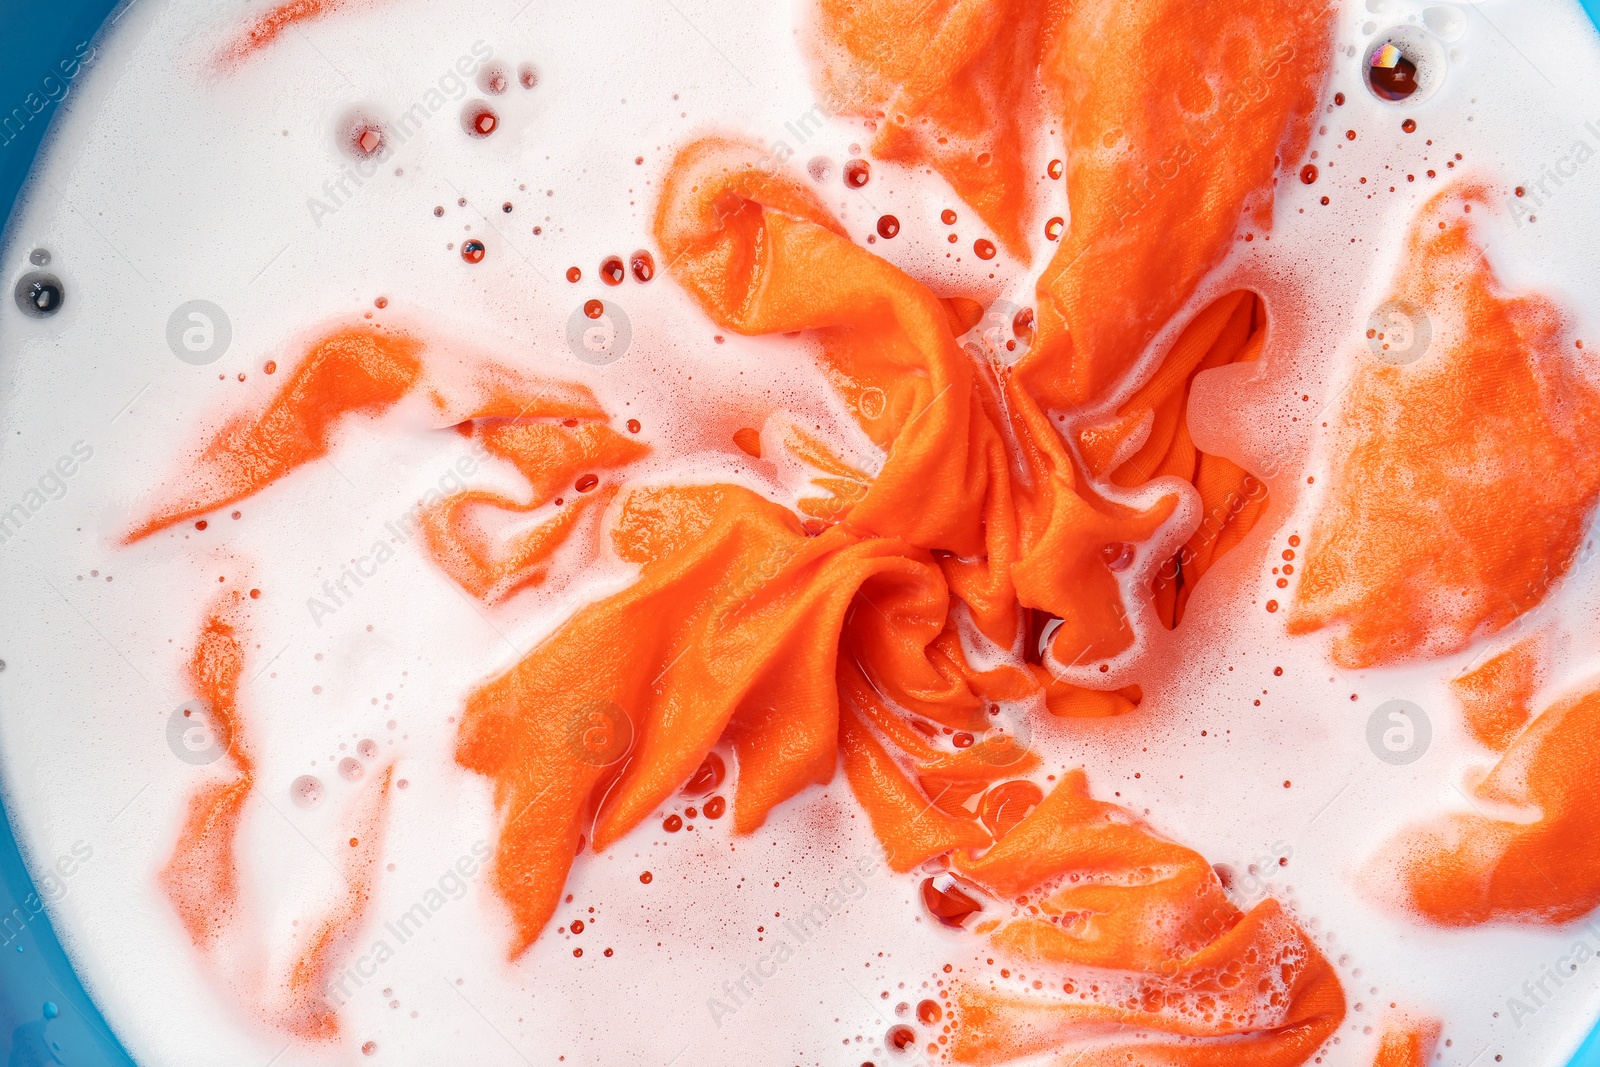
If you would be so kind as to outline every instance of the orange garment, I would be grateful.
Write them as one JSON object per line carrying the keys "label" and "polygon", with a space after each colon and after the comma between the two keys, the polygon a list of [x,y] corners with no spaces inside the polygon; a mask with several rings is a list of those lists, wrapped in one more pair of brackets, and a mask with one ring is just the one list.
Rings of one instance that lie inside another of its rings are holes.
{"label": "orange garment", "polygon": [[122,544],[130,544],[173,525],[238,502],[262,490],[299,467],[328,455],[334,430],[352,415],[376,416],[392,408],[421,378],[421,343],[413,337],[368,326],[341,328],[315,342],[261,413],[232,417],[195,457],[178,486],[168,492],[166,501],[125,535]]}
{"label": "orange garment", "polygon": [[1419,360],[1394,366],[1364,352],[1336,419],[1330,482],[1307,544],[1305,565],[1287,621],[1293,635],[1339,626],[1332,654],[1341,667],[1359,668],[1460,651],[1476,638],[1499,631],[1541,601],[1574,561],[1600,488],[1600,392],[1585,354],[1575,348],[1559,310],[1543,297],[1510,295],[1502,288],[1471,226],[1474,211],[1489,208],[1490,190],[1468,182],[1441,191],[1421,211],[1408,238],[1391,297],[1415,309],[1431,331],[1431,344]]}
{"label": "orange garment", "polygon": [[188,678],[198,704],[187,730],[202,730],[209,743],[222,751],[218,761],[228,777],[202,785],[190,798],[185,819],[171,857],[159,873],[158,881],[195,945],[205,950],[215,946],[226,925],[236,916],[239,897],[239,878],[234,846],[245,802],[254,786],[255,767],[238,709],[239,683],[243,673],[244,649],[231,616],[235,596],[225,597],[206,617],[188,667]]}
{"label": "orange garment", "polygon": [[255,789],[256,765],[246,740],[239,702],[245,655],[237,618],[240,601],[238,592],[222,595],[204,620],[187,672],[199,704],[192,729],[203,729],[229,776],[200,786],[190,798],[186,817],[170,857],[156,879],[194,944],[208,960],[229,971],[227,978],[266,1022],[285,1032],[307,1040],[329,1040],[340,1033],[337,1005],[343,1001],[329,983],[347,958],[366,919],[387,812],[392,766],[386,769],[375,792],[363,798],[340,865],[343,885],[337,902],[315,922],[282,980],[266,978],[253,951],[241,951],[237,940],[241,901],[237,839],[247,800]]}
{"label": "orange garment", "polygon": [[[461,764],[494,778],[502,826],[493,877],[518,926],[513,956],[537,936],[556,905],[593,804],[592,844],[602,850],[644,819],[688,778],[726,731],[740,760],[735,829],[755,830],[773,806],[832,776],[842,746],[846,771],[899,870],[957,846],[985,844],[990,835],[974,811],[957,816],[936,806],[916,778],[946,778],[890,720],[901,714],[977,737],[989,726],[977,688],[1007,684],[1034,695],[1042,688],[1033,673],[1017,669],[1008,682],[970,672],[951,628],[954,598],[999,648],[1017,651],[1025,622],[1018,601],[1064,619],[1053,645],[1116,652],[1130,639],[1119,588],[1104,561],[1104,545],[1145,540],[1171,511],[1170,499],[1146,514],[1093,506],[1073,492],[1068,462],[1033,483],[1052,481],[1036,529],[1020,530],[1013,501],[1018,477],[1001,433],[998,399],[957,345],[947,308],[921,285],[849,240],[805,184],[761,169],[753,147],[711,138],[686,147],[669,172],[657,218],[657,239],[671,270],[720,327],[757,335],[810,330],[821,343],[825,368],[886,460],[864,492],[836,496],[814,525],[743,487],[726,485],[638,490],[625,499],[613,538],[618,556],[642,567],[634,587],[584,609],[517,665],[470,696],[457,754]],[[625,760],[601,766],[568,735],[596,712],[626,724],[635,743]],[[1046,547],[1026,581],[1037,600],[1010,582],[1025,535]],[[844,474],[811,444],[824,478]],[[984,783],[1007,776],[1005,766],[992,766]],[[843,715],[836,676],[848,692]],[[860,403],[868,389],[882,402]]]}
{"label": "orange garment", "polygon": [[1537,635],[1522,640],[1493,656],[1471,671],[1451,680],[1451,689],[1462,706],[1469,731],[1482,744],[1497,751],[1504,751],[1532,717],[1532,702],[1543,671],[1542,639]]}
{"label": "orange garment", "polygon": [[[249,498],[303,466],[329,455],[334,433],[358,416],[376,418],[416,392],[426,393],[438,428],[453,427],[465,432],[488,455],[507,460],[527,479],[531,490],[527,502],[491,491],[464,489],[447,496],[431,490],[415,512],[430,556],[465,590],[489,604],[544,580],[554,554],[587,515],[600,509],[616,492],[609,474],[646,455],[649,447],[612,429],[589,389],[580,386],[532,380],[494,365],[474,366],[463,397],[458,383],[430,379],[424,368],[425,345],[419,338],[368,324],[339,328],[314,342],[261,412],[232,417],[201,451],[196,464],[162,492],[162,502],[123,538],[124,545]],[[479,525],[485,514],[498,512],[501,518],[538,514],[537,523],[506,535]]]}
{"label": "orange garment", "polygon": [[1027,259],[1028,243],[1021,226],[1032,197],[1024,160],[1029,121],[1038,109],[1038,28],[1050,4],[964,0],[877,0],[872,3],[820,0],[815,35],[821,95],[830,113],[868,116],[876,126],[871,152],[880,159],[933,167],[1017,257]]}
{"label": "orange garment", "polygon": [[1174,0],[1084,0],[1074,3],[980,3],[975,0],[820,0],[815,45],[822,93],[834,112],[865,116],[877,129],[872,150],[882,158],[936,169],[1019,257],[1025,254],[1021,222],[1031,201],[1024,146],[1042,116],[1033,103],[1047,97],[1052,115],[1061,117],[1071,224],[1064,243],[1039,282],[1038,338],[1016,372],[1044,408],[1069,409],[1092,403],[1133,366],[1149,341],[1180,309],[1230,248],[1242,217],[1258,232],[1269,228],[1273,183],[1285,169],[1296,169],[1307,145],[1332,46],[1332,8],[1324,1],[1264,0],[1223,8]]}
{"label": "orange garment", "polygon": [[1498,920],[1552,925],[1572,921],[1600,907],[1600,859],[1593,846],[1600,829],[1600,784],[1590,770],[1600,755],[1600,681],[1594,680],[1553,704],[1520,733],[1488,775],[1469,789],[1472,811],[1446,814],[1405,830],[1383,847],[1372,875],[1376,886],[1397,886],[1401,903],[1427,921],[1446,926],[1469,926]]}
{"label": "orange garment", "polygon": [[1118,408],[1114,419],[1083,428],[1079,433],[1080,452],[1090,475],[1130,489],[1157,477],[1177,477],[1194,485],[1200,495],[1201,517],[1198,529],[1180,549],[1157,570],[1153,586],[1158,617],[1168,629],[1177,627],[1195,584],[1218,558],[1237,545],[1263,515],[1270,499],[1265,484],[1229,459],[1199,451],[1190,437],[1187,410],[1195,377],[1204,371],[1234,363],[1252,362],[1259,358],[1265,337],[1265,309],[1257,295],[1242,291],[1226,295],[1209,305],[1188,325],[1152,377]]}
{"label": "orange garment", "polygon": [[[956,1063],[994,1065],[1046,1053],[1063,1053],[1061,1062],[1104,1067],[1116,1065],[1294,1065],[1309,1059],[1338,1027],[1345,1009],[1341,983],[1315,943],[1270,899],[1244,914],[1231,902],[1211,867],[1198,853],[1162,839],[1129,811],[1091,798],[1083,771],[1073,771],[1018,825],[981,856],[957,852],[952,869],[1000,899],[1003,919],[985,921],[974,928],[988,932],[996,978],[960,977],[952,995],[957,1024],[950,1052]],[[1127,1038],[1074,1049],[1075,1041],[1131,1031]]]}
{"label": "orange garment", "polygon": [[1384,1035],[1372,1067],[1426,1067],[1431,1062],[1441,1027],[1435,1019],[1414,1019],[1407,1016],[1397,1016],[1386,1020]]}

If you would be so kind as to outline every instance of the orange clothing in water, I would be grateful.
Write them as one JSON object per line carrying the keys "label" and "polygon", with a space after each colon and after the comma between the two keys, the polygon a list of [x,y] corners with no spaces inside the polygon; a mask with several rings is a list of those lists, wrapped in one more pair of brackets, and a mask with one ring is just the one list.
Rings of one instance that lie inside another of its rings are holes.
{"label": "orange clothing in water", "polygon": [[1291,634],[1339,626],[1332,656],[1342,666],[1357,668],[1459,652],[1480,636],[1499,631],[1542,600],[1573,564],[1600,488],[1600,389],[1555,306],[1539,296],[1512,296],[1501,287],[1471,224],[1492,203],[1488,188],[1470,183],[1447,188],[1430,200],[1413,225],[1390,299],[1408,313],[1419,333],[1398,364],[1384,361],[1384,348],[1363,352],[1337,418],[1330,483],[1313,527],[1288,621]]}
{"label": "orange clothing in water", "polygon": [[[1091,798],[1082,771],[1067,774],[1037,808],[981,856],[957,852],[952,869],[1000,899],[999,914],[1011,917],[974,924],[989,935],[993,973],[986,978],[961,977],[951,995],[957,1023],[950,1056],[957,1064],[1000,1064],[1070,1047],[1073,1041],[1108,1032],[1136,1032],[1074,1052],[1069,1062],[1085,1065],[1291,1065],[1306,1061],[1338,1027],[1346,1011],[1343,991],[1333,969],[1312,940],[1270,898],[1244,913],[1229,899],[1211,866],[1196,852],[1164,840],[1129,811]],[[1029,987],[1041,976],[1047,979],[1042,992]]]}
{"label": "orange clothing in water", "polygon": [[1600,859],[1592,845],[1600,833],[1600,784],[1590,770],[1600,752],[1600,681],[1590,680],[1573,693],[1554,702],[1518,735],[1489,774],[1469,790],[1470,811],[1446,814],[1404,831],[1386,845],[1376,862],[1372,880],[1380,887],[1397,886],[1401,904],[1425,920],[1444,926],[1467,926],[1496,921],[1558,924],[1573,921],[1600,906]]}
{"label": "orange clothing in water", "polygon": [[1372,1067],[1429,1067],[1441,1028],[1437,1021],[1429,1019],[1414,1019],[1408,1016],[1398,1015],[1387,1020],[1379,1049]]}
{"label": "orange clothing in water", "polygon": [[815,36],[821,92],[833,111],[866,117],[876,128],[872,151],[884,159],[935,168],[1017,255],[1027,258],[1021,220],[1039,198],[1028,191],[1041,179],[1027,173],[1025,146],[1039,125],[1061,121],[1071,222],[1064,243],[1039,282],[1038,339],[1017,371],[1045,408],[1069,409],[1095,402],[1133,366],[1152,337],[1173,318],[1231,246],[1243,216],[1256,231],[1268,229],[1274,180],[1286,168],[1296,167],[1308,143],[1332,44],[1333,10],[1327,3],[1266,0],[1219,9],[1182,0],[1089,0],[1035,4],[965,0],[820,0]]}

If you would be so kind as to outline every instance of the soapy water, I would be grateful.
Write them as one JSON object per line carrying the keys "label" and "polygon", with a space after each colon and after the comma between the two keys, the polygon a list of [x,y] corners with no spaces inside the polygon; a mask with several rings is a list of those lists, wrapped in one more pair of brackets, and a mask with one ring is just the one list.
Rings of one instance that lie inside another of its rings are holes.
{"label": "soapy water", "polygon": [[[667,278],[643,286],[636,252],[620,289],[604,264],[645,243],[661,166],[676,145],[707,126],[766,137],[796,169],[802,161],[855,237],[937,287],[995,294],[971,344],[998,354],[1021,340],[1033,275],[1006,256],[982,257],[983,231],[935,179],[861,157],[859,125],[818,116],[785,12],[589,13],[401,4],[331,15],[286,36],[226,79],[197,72],[194,59],[244,16],[177,4],[130,10],[106,44],[106,65],[142,73],[132,87],[90,70],[8,238],[8,270],[45,247],[71,294],[46,321],[11,314],[0,339],[13,374],[1,487],[31,515],[0,561],[9,602],[59,604],[50,617],[0,623],[12,705],[55,712],[3,720],[8,804],[31,856],[92,833],[103,859],[52,913],[105,1013],[141,1062],[195,1062],[196,1048],[263,1063],[283,1049],[198,962],[153,883],[197,774],[167,733],[202,598],[246,572],[262,590],[246,697],[263,798],[241,831],[253,911],[271,944],[333,893],[340,819],[387,751],[414,783],[396,802],[369,928],[336,976],[346,1044],[294,1048],[282,1062],[518,1061],[538,1048],[581,1062],[759,1057],[776,1039],[823,1063],[884,1059],[932,1023],[895,1010],[934,994],[940,963],[977,951],[938,923],[981,901],[956,884],[858,874],[820,933],[782,934],[771,916],[807,913],[877,848],[841,784],[806,794],[750,840],[730,838],[706,797],[686,798],[574,875],[556,931],[508,968],[496,898],[456,865],[496,825],[488,795],[450,758],[462,692],[534,645],[575,604],[612,590],[626,575],[599,567],[485,613],[467,602],[407,543],[323,616],[305,606],[425,491],[456,473],[462,446],[398,428],[348,435],[327,463],[242,504],[240,517],[123,554],[110,543],[204,420],[249,406],[271,391],[269,362],[293,366],[303,332],[330,318],[375,312],[378,294],[441,336],[461,336],[562,378],[579,378],[651,435],[660,480],[727,478],[768,486],[782,476],[727,456],[735,429],[836,422],[822,380],[775,342],[716,335]],[[1326,480],[1318,433],[1391,276],[1407,218],[1458,165],[1515,181],[1564,149],[1600,104],[1532,85],[1518,41],[1540,40],[1553,77],[1600,69],[1592,35],[1563,4],[1526,5],[1512,40],[1467,8],[1447,73],[1398,103],[1368,93],[1369,54],[1402,25],[1442,33],[1417,7],[1359,5],[1340,22],[1341,63],[1313,145],[1317,181],[1280,189],[1274,233],[1241,243],[1196,301],[1257,287],[1280,312],[1262,366],[1197,380],[1193,432],[1209,451],[1238,457],[1268,480],[1273,506],[1254,534],[1198,585],[1183,627],[1145,634],[1140,711],[1085,728],[1038,720],[1026,739],[1056,771],[1084,763],[1096,788],[1220,863],[1240,864],[1289,841],[1288,863],[1264,879],[1321,941],[1355,1005],[1325,1062],[1369,1063],[1383,1005],[1413,1002],[1444,1018],[1452,1055],[1559,1064],[1600,1006],[1597,975],[1546,985],[1531,1016],[1506,1005],[1568,949],[1572,935],[1501,928],[1449,934],[1407,925],[1363,902],[1351,879],[1390,829],[1440,806],[1473,762],[1440,681],[1468,666],[1471,653],[1426,668],[1348,673],[1331,669],[1317,639],[1288,640],[1263,608]],[[1529,229],[1496,229],[1496,264],[1518,284],[1561,293],[1581,317],[1595,195],[1573,181]],[[171,357],[167,313],[193,299],[214,300],[236,332],[204,367]],[[1581,567],[1542,615],[1568,633],[1563,678],[1592,671],[1593,576]],[[71,440],[88,435],[98,456],[58,499],[28,510],[29,483]],[[604,765],[627,756],[627,719],[601,710],[572,740]],[[1038,146],[1038,235],[1068,213],[1047,145]],[[353,165],[344,124],[352,107],[372,108],[381,167]],[[466,116],[474,89],[494,98],[488,135]],[[119,582],[95,589],[74,580],[115,562]],[[159,1008],[176,996],[196,1009],[180,1029]],[[616,1024],[596,1033],[588,1007],[600,997]],[[171,158],[193,168],[181,198],[172,190]],[[1113,574],[1148,575],[1119,549]],[[74,207],[88,202],[115,221],[93,225]],[[1384,714],[1399,699],[1427,714]],[[125,143],[132,129],[168,145]]]}

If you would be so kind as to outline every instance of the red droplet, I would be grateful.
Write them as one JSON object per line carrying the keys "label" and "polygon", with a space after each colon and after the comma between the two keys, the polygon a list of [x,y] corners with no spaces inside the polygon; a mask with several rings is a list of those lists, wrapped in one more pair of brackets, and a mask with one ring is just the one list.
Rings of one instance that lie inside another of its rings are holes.
{"label": "red droplet", "polygon": [[585,923],[581,920],[574,920],[570,925],[570,929],[573,934],[581,934],[585,928]]}
{"label": "red droplet", "polygon": [[715,820],[721,818],[726,810],[726,799],[719,795],[710,798],[704,805],[704,813],[707,818]]}
{"label": "red droplet", "polygon": [[1277,600],[1269,600],[1266,604],[1266,610],[1270,613],[1275,613],[1278,609],[1279,606]]}
{"label": "red droplet", "polygon": [[1064,164],[1062,160],[1058,159],[1052,159],[1048,165],[1047,170],[1048,176],[1052,179],[1060,179],[1064,173]]}
{"label": "red droplet", "polygon": [[974,251],[979,258],[985,260],[990,260],[996,255],[997,251],[996,247],[993,242],[985,238],[979,238],[974,243]]}
{"label": "red droplet", "polygon": [[627,421],[626,426],[629,432],[637,434],[642,430],[642,424],[636,419],[631,419]]}
{"label": "red droplet", "polygon": [[582,274],[581,269],[576,266],[572,266],[566,271],[566,276],[569,283],[576,283],[581,280]]}
{"label": "red droplet", "polygon": [[584,312],[586,316],[592,319],[599,319],[604,313],[604,306],[603,302],[597,299],[589,299],[584,306]]}
{"label": "red droplet", "polygon": [[1059,240],[1064,232],[1065,222],[1064,218],[1057,216],[1048,220],[1045,226],[1045,235],[1049,241],[1055,241]]}
{"label": "red droplet", "polygon": [[927,911],[943,925],[959,929],[970,916],[983,910],[981,903],[966,891],[953,875],[946,873],[923,879],[921,887],[922,900]]}
{"label": "red droplet", "polygon": [[599,480],[597,476],[593,474],[585,474],[578,479],[575,484],[575,489],[582,494],[591,491],[599,484]]}
{"label": "red droplet", "polygon": [[639,282],[643,283],[651,281],[655,272],[655,263],[652,255],[648,251],[640,249],[634,252],[630,259],[631,270],[635,279]]}
{"label": "red droplet", "polygon": [[1300,173],[1302,182],[1309,185],[1315,183],[1318,177],[1318,168],[1313,164],[1307,164],[1302,169]]}
{"label": "red droplet", "polygon": [[1408,118],[1402,122],[1402,129],[1404,132],[1411,133],[1417,129],[1417,124],[1414,119]]}
{"label": "red droplet", "polygon": [[268,360],[265,364],[263,368],[265,374],[269,375],[274,374],[277,368],[275,361]]}
{"label": "red droplet", "polygon": [[639,879],[642,884],[650,884],[653,880],[653,873],[646,871],[640,874]]}
{"label": "red droplet", "polygon": [[942,1017],[942,1009],[936,1001],[929,999],[924,999],[918,1003],[916,1010],[917,1019],[928,1026],[939,1021]]}
{"label": "red droplet", "polygon": [[726,765],[722,757],[717,752],[710,752],[705,758],[696,771],[682,789],[683,796],[700,796],[711,792],[720,786],[726,776]]}
{"label": "red droplet", "polygon": [[905,1025],[896,1025],[889,1030],[886,1039],[889,1047],[897,1051],[903,1051],[912,1046],[916,1039],[915,1031],[910,1027]]}
{"label": "red droplet", "polygon": [[259,599],[262,591],[258,588],[252,588],[249,592],[250,597],[253,599]]}
{"label": "red droplet", "polygon": [[208,524],[207,520],[199,520],[195,522],[195,529],[202,531],[208,528]]}
{"label": "red droplet", "polygon": [[482,241],[475,239],[470,239],[462,243],[460,252],[461,256],[466,262],[475,264],[481,262],[485,255],[485,246]]}
{"label": "red droplet", "polygon": [[846,162],[843,169],[843,177],[846,184],[852,188],[861,188],[868,184],[870,177],[870,167],[867,161],[860,159],[853,159]]}
{"label": "red droplet", "polygon": [[683,821],[679,815],[674,814],[667,817],[663,823],[663,828],[666,832],[675,833],[682,829]]}
{"label": "red droplet", "polygon": [[524,89],[533,89],[538,84],[539,76],[536,68],[529,64],[523,64],[519,70],[519,82]]}
{"label": "red droplet", "polygon": [[953,209],[946,208],[941,213],[941,221],[946,225],[954,225],[959,217]]}
{"label": "red droplet", "polygon": [[891,239],[897,236],[900,230],[900,223],[896,216],[888,213],[879,218],[876,228],[879,236],[885,239]]}
{"label": "red droplet", "polygon": [[1336,105],[1341,106],[1345,105],[1346,99],[1344,92],[1339,92],[1335,94],[1334,101]]}
{"label": "red droplet", "polygon": [[463,128],[471,135],[477,137],[485,137],[493,133],[498,125],[498,117],[488,105],[480,100],[467,104],[462,113]]}
{"label": "red droplet", "polygon": [[626,269],[620,257],[616,256],[610,256],[603,260],[600,266],[600,278],[606,284],[612,286],[619,286],[626,278]]}

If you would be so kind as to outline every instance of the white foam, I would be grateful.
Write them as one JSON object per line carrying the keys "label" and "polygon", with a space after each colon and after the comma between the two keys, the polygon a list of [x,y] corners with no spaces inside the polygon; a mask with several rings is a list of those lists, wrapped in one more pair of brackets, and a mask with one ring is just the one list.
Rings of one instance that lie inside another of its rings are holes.
{"label": "white foam", "polygon": [[[242,828],[250,911],[273,946],[334,894],[333,847],[358,789],[335,769],[367,737],[411,784],[396,795],[366,943],[387,939],[395,954],[352,992],[340,1045],[290,1048],[278,1064],[366,1062],[358,1046],[375,1040],[380,1063],[598,1063],[737,1062],[878,1063],[895,1008],[932,990],[939,966],[981,951],[925,920],[912,881],[879,868],[856,887],[846,870],[878,850],[842,779],[787,806],[752,839],[733,840],[726,819],[667,836],[653,820],[604,855],[578,863],[554,926],[516,966],[504,963],[507,923],[480,875],[403,944],[387,929],[495,828],[488,782],[454,765],[455,718],[469,686],[515,661],[577,604],[626,583],[626,568],[605,566],[481,612],[409,544],[318,627],[304,603],[448,471],[468,443],[387,423],[239,507],[243,515],[119,550],[110,539],[214,417],[264,396],[263,361],[287,365],[306,330],[388,299],[394,309],[539,373],[588,381],[617,418],[639,417],[657,450],[640,478],[737,477],[792,492],[790,476],[703,451],[737,425],[787,418],[832,429],[843,420],[807,349],[786,339],[724,339],[665,277],[612,290],[597,283],[600,258],[650,246],[649,223],[664,166],[677,146],[704,130],[743,132],[794,158],[833,160],[825,198],[861,241],[887,211],[903,229],[873,248],[944,291],[1028,301],[1033,276],[1004,256],[983,264],[970,253],[976,218],[933,176],[876,162],[865,190],[845,190],[838,167],[869,134],[851,121],[803,122],[816,105],[786,5],[401,2],[308,23],[228,79],[211,78],[202,61],[249,10],[242,4],[147,3],[126,8],[55,125],[4,248],[7,288],[37,246],[69,287],[65,311],[39,323],[0,308],[0,510],[21,498],[79,440],[94,453],[0,550],[0,738],[9,813],[35,866],[86,840],[94,851],[50,913],[108,1019],[141,1063],[268,1062],[283,1049],[202,966],[152,876],[169,853],[188,793],[208,773],[175,759],[166,738],[201,609],[217,589],[256,584],[244,716],[259,762],[260,794]],[[1341,14],[1336,84],[1349,101],[1319,118],[1317,185],[1282,184],[1272,239],[1244,243],[1198,298],[1258,286],[1273,309],[1272,339],[1259,367],[1218,370],[1197,386],[1193,428],[1201,446],[1274,471],[1269,517],[1199,585],[1179,632],[1153,635],[1141,711],[1112,721],[1034,723],[1033,738],[1053,771],[1086,764],[1093,789],[1236,870],[1293,849],[1269,881],[1335,959],[1353,1008],[1326,1063],[1366,1065],[1391,1000],[1446,1019],[1447,1060],[1560,1065],[1600,1010],[1600,967],[1568,981],[1537,1015],[1514,1026],[1504,1001],[1566,952],[1576,933],[1509,929],[1445,932],[1408,925],[1358,896],[1353,875],[1389,832],[1460,800],[1453,787],[1482,757],[1461,730],[1444,685],[1482,650],[1412,670],[1336,672],[1318,639],[1291,641],[1258,605],[1274,595],[1271,557],[1310,523],[1324,409],[1339,393],[1370,311],[1386,291],[1408,220],[1459,150],[1461,171],[1530,186],[1581,137],[1600,146],[1600,47],[1576,5],[1563,0],[1459,6],[1464,28],[1413,135],[1359,84],[1365,24],[1421,23],[1423,4],[1367,0]],[[489,139],[468,138],[447,102],[332,214],[312,215],[349,163],[337,134],[354,111],[394,117],[435,90],[479,42],[510,68],[536,63],[541,85],[491,98],[502,125]],[[1600,193],[1577,177],[1540,194],[1537,223],[1494,220],[1491,252],[1508,282],[1556,294],[1592,330],[1583,281],[1595,276]],[[1553,686],[1576,682],[1600,665],[1600,582],[1581,568],[1540,615],[1564,630]],[[1365,716],[1391,698],[1413,699],[1432,716],[1432,750],[1404,769],[1377,762],[1365,746]],[[634,330],[630,353],[603,369],[576,360],[565,342],[568,318],[593,295],[621,304]],[[196,297],[221,304],[234,327],[231,349],[210,367],[180,363],[164,340],[170,311]],[[856,898],[804,943],[783,924],[835,890]],[[1032,234],[1065,208],[1060,182],[1041,181]],[[291,803],[290,783],[312,772],[328,794],[311,810]],[[707,1004],[743,979],[756,992],[719,1019]],[[489,246],[475,267],[446,247],[472,235]],[[778,939],[796,952],[767,976]],[[958,246],[937,214],[958,210]],[[555,932],[577,916],[590,925],[580,936]],[[707,422],[713,401],[740,421]]]}

